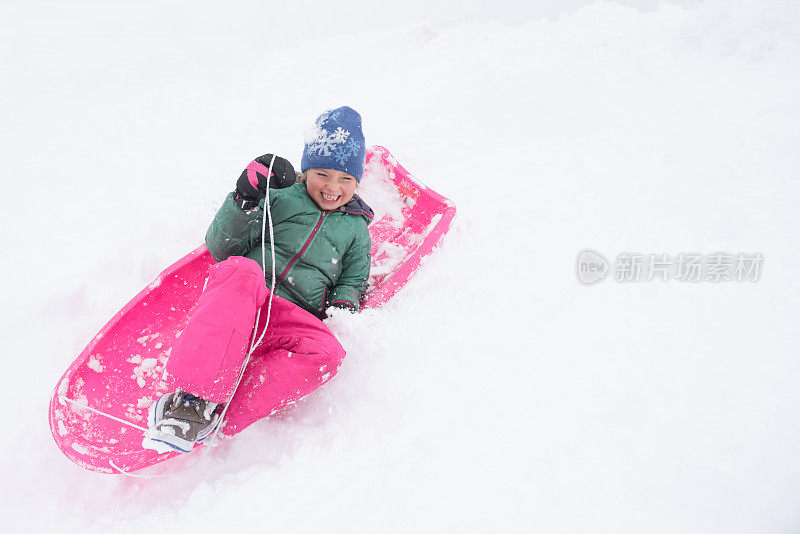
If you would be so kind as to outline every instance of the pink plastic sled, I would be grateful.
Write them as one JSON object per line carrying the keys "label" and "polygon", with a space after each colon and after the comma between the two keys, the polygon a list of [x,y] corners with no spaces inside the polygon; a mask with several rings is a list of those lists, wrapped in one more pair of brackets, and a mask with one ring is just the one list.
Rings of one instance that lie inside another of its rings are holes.
{"label": "pink plastic sled", "polygon": [[[178,455],[172,452],[161,454],[142,447],[142,435],[149,406],[168,389],[161,376],[174,343],[184,328],[203,289],[208,270],[213,261],[205,246],[201,246],[169,267],[135,297],[105,325],[67,370],[57,385],[49,407],[50,427],[57,445],[70,460],[90,470],[108,473],[136,471]],[[363,196],[375,212],[375,221],[369,226],[372,242],[372,269],[365,307],[379,308],[400,290],[419,267],[422,260],[434,250],[449,229],[456,212],[453,204],[412,177],[383,147],[375,146],[367,150],[367,163],[361,184]],[[251,360],[250,365],[260,365],[261,361]]]}

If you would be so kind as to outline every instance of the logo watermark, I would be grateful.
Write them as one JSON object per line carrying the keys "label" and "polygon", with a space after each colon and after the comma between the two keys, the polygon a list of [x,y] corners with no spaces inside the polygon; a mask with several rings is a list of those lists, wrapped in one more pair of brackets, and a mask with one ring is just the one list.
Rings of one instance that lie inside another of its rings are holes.
{"label": "logo watermark", "polygon": [[600,282],[606,278],[610,272],[609,261],[600,253],[591,249],[585,249],[578,254],[576,265],[576,271],[578,278],[583,284],[590,285]]}
{"label": "logo watermark", "polygon": [[674,256],[666,253],[646,254],[624,252],[617,255],[612,265],[601,253],[591,249],[584,249],[578,254],[576,262],[576,274],[580,282],[586,285],[593,285],[611,276],[616,282],[650,282],[654,280],[687,282],[691,283],[708,282],[716,283],[725,282],[757,282],[760,278],[763,267],[764,259],[761,253],[738,253],[716,252],[710,254],[690,253],[680,253]]}

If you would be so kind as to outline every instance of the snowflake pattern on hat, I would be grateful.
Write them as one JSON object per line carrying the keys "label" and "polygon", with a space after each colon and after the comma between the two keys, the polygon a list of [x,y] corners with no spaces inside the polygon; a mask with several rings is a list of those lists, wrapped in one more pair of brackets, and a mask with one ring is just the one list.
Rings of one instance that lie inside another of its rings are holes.
{"label": "snowflake pattern on hat", "polygon": [[359,113],[347,106],[327,111],[320,115],[315,122],[313,129],[306,134],[306,144],[303,155],[302,170],[309,168],[333,168],[351,174],[359,180],[363,172],[363,165],[365,153],[365,147],[363,134],[361,130],[361,119]]}
{"label": "snowflake pattern on hat", "polygon": [[317,134],[314,141],[309,145],[308,150],[309,154],[314,154],[326,156],[336,155],[343,147],[337,146],[346,142],[347,138],[350,136],[350,132],[338,126],[334,132],[330,133],[325,129],[318,126]]}
{"label": "snowflake pattern on hat", "polygon": [[341,165],[346,165],[347,160],[358,155],[362,148],[360,143],[354,139],[348,139],[344,145],[337,148],[334,153],[334,159]]}

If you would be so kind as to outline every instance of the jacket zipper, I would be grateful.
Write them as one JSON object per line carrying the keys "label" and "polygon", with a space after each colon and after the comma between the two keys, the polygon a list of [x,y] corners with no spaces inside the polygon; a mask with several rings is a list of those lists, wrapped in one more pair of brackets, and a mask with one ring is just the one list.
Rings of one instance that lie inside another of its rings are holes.
{"label": "jacket zipper", "polygon": [[278,277],[278,279],[283,279],[296,261],[302,256],[308,247],[318,231],[322,224],[326,215],[326,212],[322,212],[319,218],[315,227],[310,235],[307,239],[304,244],[300,250],[289,262],[285,268]]}
{"label": "jacket zipper", "polygon": [[326,285],[323,292],[322,302],[320,306],[319,311],[321,313],[325,310],[325,306],[326,302],[328,289]]}

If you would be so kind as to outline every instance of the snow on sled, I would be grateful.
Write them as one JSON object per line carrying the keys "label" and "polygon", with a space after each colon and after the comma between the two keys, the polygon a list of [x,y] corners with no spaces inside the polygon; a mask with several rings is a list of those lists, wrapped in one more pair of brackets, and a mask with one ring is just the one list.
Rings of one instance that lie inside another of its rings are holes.
{"label": "snow on sled", "polygon": [[[49,407],[50,428],[58,447],[72,461],[90,470],[108,473],[136,471],[181,454],[174,451],[162,454],[141,447],[149,406],[169,389],[161,376],[174,343],[187,324],[192,311],[202,292],[209,268],[214,261],[204,246],[200,246],[165,270],[135,297],[106,324],[66,371],[57,385]],[[453,204],[412,177],[382,146],[368,148],[361,192],[376,214],[370,229],[372,244],[372,265],[365,307],[378,308],[392,298],[406,283],[426,256],[432,253],[450,227],[456,212]],[[247,366],[258,366],[264,359],[254,358]]]}

